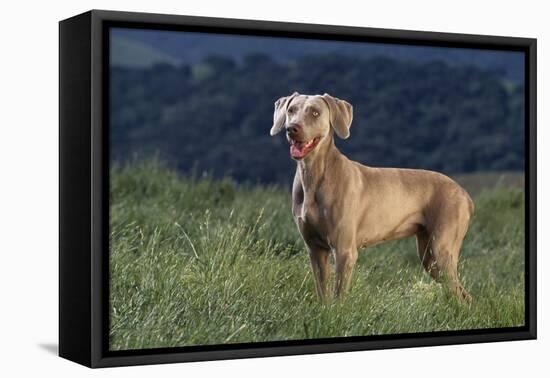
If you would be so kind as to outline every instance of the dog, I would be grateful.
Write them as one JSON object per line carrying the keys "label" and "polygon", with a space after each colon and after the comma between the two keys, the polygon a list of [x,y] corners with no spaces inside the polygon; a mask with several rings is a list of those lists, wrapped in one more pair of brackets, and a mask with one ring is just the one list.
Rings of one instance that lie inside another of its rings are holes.
{"label": "dog", "polygon": [[330,277],[329,256],[333,255],[335,268],[334,297],[339,298],[349,290],[352,272],[358,256],[358,249],[415,235],[418,255],[425,270],[438,282],[445,282],[453,294],[462,301],[471,302],[471,296],[460,283],[457,268],[462,243],[474,213],[474,204],[467,192],[453,180],[443,174],[427,170],[369,167],[350,160],[337,149],[334,142],[334,134],[343,139],[349,138],[353,115],[352,104],[327,94],[321,95],[303,95],[296,92],[289,96],[279,98],[274,105],[273,125],[269,133],[273,136],[284,130],[290,146],[290,156],[298,163],[292,189],[292,215],[309,253],[317,295],[323,301],[330,300],[329,283]]}

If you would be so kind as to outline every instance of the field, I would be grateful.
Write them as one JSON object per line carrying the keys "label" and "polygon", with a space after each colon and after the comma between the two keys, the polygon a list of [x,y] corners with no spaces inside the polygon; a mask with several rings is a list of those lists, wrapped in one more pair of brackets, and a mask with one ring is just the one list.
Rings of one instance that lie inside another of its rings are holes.
{"label": "field", "polygon": [[[286,188],[238,185],[228,179],[218,181],[208,177],[182,177],[152,161],[111,169],[110,270],[110,349],[115,350],[265,341],[521,326],[524,322],[524,211],[523,190],[500,182],[482,186],[483,174],[472,182],[476,213],[463,247],[460,268],[461,280],[474,299],[471,307],[458,303],[425,273],[416,254],[414,237],[361,251],[349,295],[342,301],[326,304],[317,302],[307,255],[291,217],[289,192]],[[467,178],[458,178],[468,189]],[[508,183],[518,180],[503,180]]]}

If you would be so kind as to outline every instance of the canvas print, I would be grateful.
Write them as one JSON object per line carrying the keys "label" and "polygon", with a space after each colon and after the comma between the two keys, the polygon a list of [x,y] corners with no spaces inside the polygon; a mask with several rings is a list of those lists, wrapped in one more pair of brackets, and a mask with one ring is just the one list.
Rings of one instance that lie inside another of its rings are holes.
{"label": "canvas print", "polygon": [[109,350],[114,351],[269,342],[491,330],[525,326],[525,56],[523,52],[447,47],[111,27],[109,31]]}

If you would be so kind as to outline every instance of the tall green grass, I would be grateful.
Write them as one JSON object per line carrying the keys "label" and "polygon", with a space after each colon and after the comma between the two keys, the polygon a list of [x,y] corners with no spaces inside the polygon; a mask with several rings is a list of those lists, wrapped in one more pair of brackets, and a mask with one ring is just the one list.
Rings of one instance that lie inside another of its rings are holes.
{"label": "tall green grass", "polygon": [[414,238],[388,243],[361,251],[354,274],[351,292],[343,301],[321,305],[315,296],[308,258],[291,216],[289,192],[280,188],[238,185],[228,179],[217,181],[208,177],[183,178],[154,161],[111,169],[110,266],[110,346],[112,350],[368,335],[520,326],[524,324],[524,208],[523,193],[516,189],[497,189],[482,192],[475,197],[476,214],[463,246],[460,268],[462,282],[475,300],[470,307],[459,303],[425,273],[416,254]]}

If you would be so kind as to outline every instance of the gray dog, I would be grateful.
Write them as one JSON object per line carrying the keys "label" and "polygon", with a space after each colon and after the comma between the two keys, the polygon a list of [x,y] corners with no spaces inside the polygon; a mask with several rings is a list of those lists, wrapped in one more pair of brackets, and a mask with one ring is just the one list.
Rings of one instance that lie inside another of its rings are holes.
{"label": "gray dog", "polygon": [[352,106],[347,102],[328,95],[301,95],[296,92],[289,96],[281,98],[275,102],[274,121],[270,134],[274,135],[285,129],[290,146],[290,156],[298,162],[292,190],[292,212],[296,223],[308,250],[314,275],[317,294],[322,301],[329,298],[328,285],[330,273],[329,261],[330,253],[334,255],[335,271],[334,295],[339,297],[348,290],[353,268],[356,262],[359,248],[416,235],[417,251],[426,271],[438,282],[444,277],[452,292],[462,300],[470,301],[471,297],[460,283],[457,270],[461,246],[474,211],[474,205],[468,193],[451,179],[439,173],[423,170],[368,167],[350,160],[340,153],[334,143],[334,133],[344,139],[349,137],[353,114]]}

